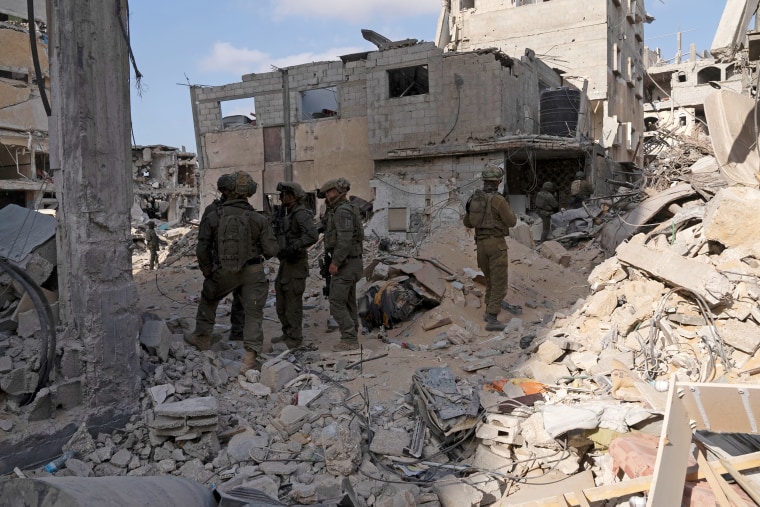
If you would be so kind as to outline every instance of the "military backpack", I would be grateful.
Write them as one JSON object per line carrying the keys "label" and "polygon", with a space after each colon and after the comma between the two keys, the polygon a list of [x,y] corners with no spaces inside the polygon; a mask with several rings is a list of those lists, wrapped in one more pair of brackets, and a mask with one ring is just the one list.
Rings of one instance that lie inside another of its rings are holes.
{"label": "military backpack", "polygon": [[486,228],[494,226],[493,214],[491,206],[491,201],[495,194],[485,192],[480,189],[476,189],[468,202],[466,206],[466,210],[470,223],[473,228]]}
{"label": "military backpack", "polygon": [[236,272],[241,270],[249,260],[253,259],[256,254],[253,248],[253,240],[251,232],[251,211],[219,206],[219,212],[220,216],[217,234],[217,241],[218,257],[221,270],[227,272]]}

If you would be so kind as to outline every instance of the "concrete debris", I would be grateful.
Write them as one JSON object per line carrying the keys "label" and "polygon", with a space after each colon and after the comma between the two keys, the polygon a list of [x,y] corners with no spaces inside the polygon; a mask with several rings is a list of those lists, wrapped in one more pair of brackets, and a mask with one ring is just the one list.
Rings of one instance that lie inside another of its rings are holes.
{"label": "concrete debris", "polygon": [[[760,356],[757,338],[760,325],[760,257],[755,236],[736,233],[730,224],[755,222],[745,203],[758,199],[757,190],[728,188],[716,191],[717,204],[694,201],[673,212],[673,225],[627,236],[614,256],[602,261],[599,250],[576,234],[594,235],[613,211],[566,210],[553,222],[555,239],[539,245],[524,233],[540,221],[529,215],[520,218],[524,226],[509,239],[510,276],[507,302],[525,308],[518,319],[505,310],[500,317],[510,319],[504,332],[487,333],[483,322],[484,278],[476,268],[473,242],[460,228],[448,230],[425,250],[399,244],[398,251],[367,245],[368,277],[357,288],[363,310],[361,349],[346,355],[328,352],[332,336],[327,324],[328,304],[321,296],[322,279],[310,274],[304,304],[304,344],[296,350],[262,354],[262,368],[238,375],[243,342],[223,340],[201,353],[176,337],[192,329],[199,275],[193,268],[194,231],[174,235],[162,268],[167,277],[190,273],[163,309],[159,298],[144,316],[140,342],[142,394],[140,412],[112,433],[90,432],[84,424],[64,449],[78,452],[57,475],[82,477],[176,475],[216,486],[224,498],[256,492],[281,502],[327,503],[348,494],[342,479],[346,479],[358,506],[474,506],[526,502],[552,495],[552,481],[576,491],[612,482],[614,465],[627,472],[636,464],[609,451],[640,431],[656,440],[665,408],[665,393],[658,390],[672,379],[760,383]],[[28,407],[19,405],[23,396],[34,393],[39,373],[38,347],[11,330],[0,333],[0,386],[6,399],[0,413],[0,430],[10,435],[29,421],[67,415],[77,405],[80,375],[90,364],[89,352],[80,344],[59,349],[56,385],[37,393]],[[220,304],[217,330],[228,336],[232,297]],[[264,321],[266,341],[279,330],[274,307],[267,307]],[[143,291],[156,287],[153,275],[144,279]],[[44,476],[40,469],[27,474]]]}

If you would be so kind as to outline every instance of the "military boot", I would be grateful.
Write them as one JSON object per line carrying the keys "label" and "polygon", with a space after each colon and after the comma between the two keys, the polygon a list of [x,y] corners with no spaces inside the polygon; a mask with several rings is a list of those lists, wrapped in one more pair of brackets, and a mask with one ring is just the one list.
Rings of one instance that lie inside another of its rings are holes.
{"label": "military boot", "polygon": [[257,353],[254,351],[246,351],[242,359],[242,363],[241,367],[240,374],[244,375],[246,371],[253,369],[257,366]]}
{"label": "military boot", "polygon": [[500,303],[502,309],[507,311],[515,315],[518,315],[522,313],[522,307],[518,305],[511,304],[506,301],[502,300]]}
{"label": "military boot", "polygon": [[484,318],[487,323],[485,327],[486,331],[501,331],[506,328],[506,324],[499,321],[496,314],[490,314],[486,313]]}
{"label": "military boot", "polygon": [[212,338],[211,334],[205,333],[200,334],[194,332],[188,336],[187,334],[184,338],[186,342],[194,346],[198,349],[202,351],[209,350],[212,345]]}

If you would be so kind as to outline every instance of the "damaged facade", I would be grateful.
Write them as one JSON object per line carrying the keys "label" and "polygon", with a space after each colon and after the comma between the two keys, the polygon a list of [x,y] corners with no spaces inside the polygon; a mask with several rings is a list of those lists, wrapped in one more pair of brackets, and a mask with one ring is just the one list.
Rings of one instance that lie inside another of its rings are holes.
{"label": "damaged facade", "polygon": [[48,120],[41,96],[42,88],[49,97],[50,91],[50,77],[48,69],[48,48],[45,21],[45,1],[34,1],[36,22],[35,28],[38,65],[42,73],[43,87],[41,88],[35,70],[35,64],[31,47],[26,2],[8,1],[0,2],[0,101],[0,207],[11,203],[24,207],[46,208],[55,205],[54,188],[50,175],[48,129]]}
{"label": "damaged facade", "polygon": [[[223,173],[244,169],[263,185],[263,194],[273,193],[276,181],[293,180],[312,191],[328,179],[342,174],[352,182],[352,194],[374,202],[375,215],[370,230],[399,239],[410,239],[434,226],[459,221],[462,205],[474,189],[485,162],[502,163],[507,173],[505,193],[516,211],[530,210],[541,183],[550,179],[559,185],[561,204],[570,202],[570,184],[579,170],[602,191],[610,189],[605,182],[616,179],[617,162],[632,164],[641,159],[643,68],[641,58],[645,14],[643,2],[561,0],[516,7],[498,2],[465,2],[455,10],[445,1],[437,44],[409,40],[393,42],[373,32],[364,30],[364,37],[379,47],[376,51],[343,56],[340,62],[320,62],[244,76],[242,82],[214,87],[191,87],[191,96],[202,173],[201,194],[202,206],[213,200],[216,179]],[[225,127],[221,112],[222,101],[253,97],[257,120],[243,126]],[[529,26],[529,32],[506,40],[492,39],[486,22],[499,24],[499,33],[519,33],[513,26]],[[545,55],[552,46],[571,52],[558,56],[571,68],[559,72]],[[557,9],[588,20],[566,19],[561,22],[569,30],[557,30],[557,18],[546,9]],[[584,33],[583,44],[569,43]]]}
{"label": "damaged facade", "polygon": [[150,219],[173,222],[199,218],[198,207],[198,172],[195,154],[185,150],[161,145],[132,146],[132,161],[135,207],[132,211],[133,218],[146,216]]}

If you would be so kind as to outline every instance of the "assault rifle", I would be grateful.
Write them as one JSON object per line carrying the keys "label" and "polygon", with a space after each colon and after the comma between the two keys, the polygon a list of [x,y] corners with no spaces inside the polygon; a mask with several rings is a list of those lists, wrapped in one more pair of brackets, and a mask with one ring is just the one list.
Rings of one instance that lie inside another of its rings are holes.
{"label": "assault rifle", "polygon": [[325,282],[325,286],[322,288],[322,292],[325,297],[329,297],[331,279],[331,275],[329,271],[329,267],[331,264],[332,258],[330,253],[325,252],[324,257],[319,260],[320,275],[324,278]]}
{"label": "assault rifle", "polygon": [[289,217],[286,212],[286,208],[284,205],[280,205],[276,210],[272,221],[273,231],[278,242],[279,248],[278,258],[287,261],[292,261],[296,256],[297,252],[292,249],[290,244]]}

